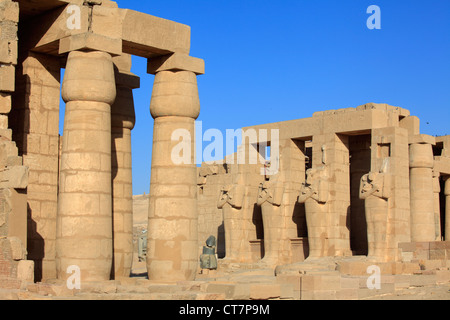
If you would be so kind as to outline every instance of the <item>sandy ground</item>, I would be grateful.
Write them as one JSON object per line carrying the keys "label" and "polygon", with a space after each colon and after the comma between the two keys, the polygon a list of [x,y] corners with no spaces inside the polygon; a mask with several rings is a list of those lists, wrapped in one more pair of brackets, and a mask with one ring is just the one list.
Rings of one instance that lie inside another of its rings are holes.
{"label": "sandy ground", "polygon": [[[361,300],[450,300],[450,282],[448,285],[412,287],[406,289],[398,290],[394,293],[390,294],[383,294],[378,296],[368,297]],[[133,213],[135,230],[140,229],[146,229],[148,217],[148,195],[139,195],[133,197]],[[137,253],[134,256],[132,272],[134,277],[145,277],[146,273],[146,262],[139,262],[137,258]]]}
{"label": "sandy ground", "polygon": [[443,285],[435,286],[413,287],[406,289],[396,291],[394,294],[386,294],[378,296],[367,298],[362,300],[450,300],[450,283]]}

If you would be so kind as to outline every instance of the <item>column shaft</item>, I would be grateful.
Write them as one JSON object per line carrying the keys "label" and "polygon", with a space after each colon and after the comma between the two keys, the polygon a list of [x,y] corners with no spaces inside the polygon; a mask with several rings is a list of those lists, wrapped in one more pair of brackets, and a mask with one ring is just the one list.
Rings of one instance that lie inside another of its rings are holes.
{"label": "column shaft", "polygon": [[412,144],[410,147],[410,169],[411,223],[411,240],[414,242],[420,242],[435,241],[435,228],[434,205],[433,178],[433,159],[432,146],[429,144]]}
{"label": "column shaft", "polygon": [[151,106],[151,115],[155,118],[153,144],[148,233],[147,266],[150,280],[180,281],[194,279],[198,265],[198,235],[197,192],[196,188],[197,180],[197,170],[194,159],[195,153],[195,120],[199,114],[199,104],[196,77],[194,73],[185,71],[174,72],[168,71],[163,71],[156,74]]}
{"label": "column shaft", "polygon": [[445,183],[445,195],[446,199],[445,208],[445,241],[450,241],[450,178],[447,178],[446,182]]}
{"label": "column shaft", "polygon": [[133,255],[133,218],[132,187],[132,168],[131,131],[134,127],[135,121],[134,105],[133,98],[132,89],[120,86],[117,86],[117,99],[112,107],[112,173],[113,223],[114,245],[114,271],[113,278],[130,277]]}
{"label": "column shaft", "polygon": [[80,267],[82,281],[98,281],[109,280],[112,264],[111,153],[111,105],[114,101],[116,93],[112,60],[110,54],[99,52],[75,52],[69,54],[62,90],[62,94],[66,104],[61,161],[57,224],[56,261],[58,278],[64,280],[71,275],[66,273],[68,267],[74,265]]}

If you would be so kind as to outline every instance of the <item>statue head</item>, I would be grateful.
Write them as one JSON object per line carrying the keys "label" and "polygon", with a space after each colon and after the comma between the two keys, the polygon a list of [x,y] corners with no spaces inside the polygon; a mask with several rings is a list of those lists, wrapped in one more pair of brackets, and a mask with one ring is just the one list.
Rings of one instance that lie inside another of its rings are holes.
{"label": "statue head", "polygon": [[210,236],[206,241],[206,245],[211,248],[214,247],[216,247],[216,238],[214,236]]}

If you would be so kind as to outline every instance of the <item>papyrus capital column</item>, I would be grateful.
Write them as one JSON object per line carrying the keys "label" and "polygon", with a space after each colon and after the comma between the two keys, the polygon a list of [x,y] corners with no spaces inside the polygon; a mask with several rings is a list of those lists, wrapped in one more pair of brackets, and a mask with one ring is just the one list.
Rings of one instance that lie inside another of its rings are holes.
{"label": "papyrus capital column", "polygon": [[113,58],[116,69],[116,82],[117,96],[115,101],[111,108],[111,130],[112,137],[111,141],[112,157],[112,198],[113,228],[114,239],[113,244],[113,267],[112,278],[117,279],[130,276],[131,272],[133,256],[133,216],[132,163],[131,132],[135,124],[135,114],[133,94],[132,90],[140,87],[140,78],[130,72],[131,68],[131,55],[124,55]]}
{"label": "papyrus capital column", "polygon": [[178,281],[186,280],[194,280],[198,265],[199,256],[197,198],[197,170],[195,162],[195,121],[199,115],[200,109],[196,75],[204,73],[204,64],[202,60],[179,54],[175,54],[160,58],[149,60],[148,73],[156,74],[150,109],[152,117],[155,119],[154,126],[148,231],[147,262],[148,275],[150,280]]}
{"label": "papyrus capital column", "polygon": [[110,54],[97,51],[88,52],[74,51],[69,54],[62,88],[62,96],[66,104],[61,160],[57,223],[56,260],[58,278],[63,280],[71,275],[66,273],[69,266],[76,266],[80,268],[82,281],[101,281],[110,279],[112,263],[111,154],[111,105],[116,99],[116,88],[113,64]]}
{"label": "papyrus capital column", "polygon": [[409,147],[410,183],[411,223],[411,240],[414,242],[420,242],[435,241],[435,224],[434,203],[433,180],[433,173],[434,161],[432,147],[435,142],[433,137],[425,135],[418,135],[413,137]]}

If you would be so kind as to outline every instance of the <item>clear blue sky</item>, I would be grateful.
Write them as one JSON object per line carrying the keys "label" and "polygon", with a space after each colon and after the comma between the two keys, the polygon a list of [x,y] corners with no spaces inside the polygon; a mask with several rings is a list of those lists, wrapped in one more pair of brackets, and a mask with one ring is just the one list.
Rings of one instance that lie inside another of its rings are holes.
{"label": "clear blue sky", "polygon": [[[139,0],[118,0],[119,7],[136,10],[191,26],[191,55],[206,60],[206,74],[198,78],[203,129],[215,128],[223,131],[247,126],[310,117],[314,111],[353,107],[369,102],[386,103],[408,109],[422,120],[422,133],[433,135],[450,134],[450,1],[446,0],[313,0],[163,0],[159,1]],[[141,89],[135,90],[136,126],[133,132],[133,164],[134,194],[149,193],[153,120],[148,112],[154,77],[146,74],[146,59],[134,58],[132,71],[141,77]],[[365,23],[370,16],[366,11],[371,4],[381,7],[381,30],[369,30]]]}

